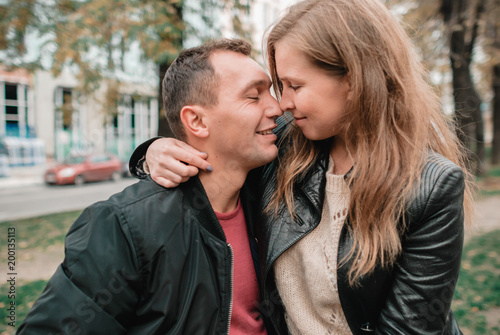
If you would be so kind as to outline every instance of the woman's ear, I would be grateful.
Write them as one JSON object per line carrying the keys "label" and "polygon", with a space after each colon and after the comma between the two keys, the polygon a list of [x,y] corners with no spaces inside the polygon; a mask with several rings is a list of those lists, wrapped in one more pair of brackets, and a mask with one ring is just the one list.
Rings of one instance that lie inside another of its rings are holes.
{"label": "woman's ear", "polygon": [[184,106],[180,113],[180,119],[184,126],[186,131],[186,136],[190,134],[196,137],[200,138],[204,138],[209,135],[209,131],[207,126],[205,122],[206,120],[206,111],[203,107],[196,105],[190,106]]}
{"label": "woman's ear", "polygon": [[349,71],[344,77],[343,79],[345,80],[345,85],[347,85],[347,99],[350,100],[353,98],[353,94],[352,87],[351,82],[352,84],[352,77]]}

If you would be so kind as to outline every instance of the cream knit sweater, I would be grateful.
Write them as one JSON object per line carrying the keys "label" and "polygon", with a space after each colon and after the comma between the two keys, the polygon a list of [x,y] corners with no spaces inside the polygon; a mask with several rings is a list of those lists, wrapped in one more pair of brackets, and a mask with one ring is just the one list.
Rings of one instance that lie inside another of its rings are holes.
{"label": "cream knit sweater", "polygon": [[303,334],[317,335],[319,334],[352,335],[340,305],[337,286],[337,257],[339,237],[348,211],[350,192],[343,175],[333,175],[333,161],[330,157],[329,168],[327,174],[326,189],[321,221],[316,228],[280,256],[274,265],[275,277],[279,293],[286,308],[286,320],[290,333],[294,335]]}

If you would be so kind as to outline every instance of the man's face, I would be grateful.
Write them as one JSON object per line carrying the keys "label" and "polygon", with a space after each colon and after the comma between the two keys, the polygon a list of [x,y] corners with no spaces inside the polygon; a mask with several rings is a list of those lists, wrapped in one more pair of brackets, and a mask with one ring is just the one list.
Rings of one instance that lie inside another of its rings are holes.
{"label": "man's face", "polygon": [[210,133],[209,138],[210,144],[221,160],[248,170],[261,166],[273,160],[277,155],[277,148],[275,144],[277,137],[271,132],[276,126],[275,119],[282,114],[279,105],[270,92],[271,81],[260,65],[249,57],[235,52],[219,51],[211,55],[210,60],[215,71],[219,85],[218,96],[218,104],[210,109],[209,126]]}

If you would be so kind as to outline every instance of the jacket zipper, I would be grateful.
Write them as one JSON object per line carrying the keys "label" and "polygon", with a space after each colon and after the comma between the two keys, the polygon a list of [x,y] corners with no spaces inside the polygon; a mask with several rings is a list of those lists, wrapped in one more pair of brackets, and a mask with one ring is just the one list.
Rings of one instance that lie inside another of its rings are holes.
{"label": "jacket zipper", "polygon": [[227,335],[229,335],[230,330],[230,326],[232,314],[233,302],[233,292],[234,272],[234,253],[231,244],[227,243],[228,248],[229,246],[230,254],[231,269],[230,282],[230,298],[229,309],[227,325]]}

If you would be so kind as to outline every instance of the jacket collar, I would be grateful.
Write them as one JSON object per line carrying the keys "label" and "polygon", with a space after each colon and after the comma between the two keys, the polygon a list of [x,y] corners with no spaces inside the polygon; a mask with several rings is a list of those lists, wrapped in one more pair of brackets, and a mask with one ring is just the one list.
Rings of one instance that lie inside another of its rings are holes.
{"label": "jacket collar", "polygon": [[[194,176],[184,183],[179,185],[186,197],[187,202],[196,214],[199,219],[201,225],[214,235],[224,241],[226,241],[225,235],[212,207],[204,188],[198,176]],[[240,191],[240,195],[245,216],[247,226],[250,237],[254,236],[254,230],[255,218],[253,214],[256,212],[256,197],[250,189],[246,182]]]}
{"label": "jacket collar", "polygon": [[[258,227],[259,235],[261,240],[260,245],[262,268],[267,274],[275,260],[285,251],[299,239],[315,228],[319,223],[321,218],[324,196],[329,155],[328,150],[321,150],[316,161],[305,177],[298,185],[294,193],[295,209],[298,215],[294,221],[283,203],[281,206],[277,217],[272,214],[266,214]],[[280,163],[276,160],[275,165],[270,167],[270,171],[266,171],[264,179],[265,185],[262,185],[264,189],[260,206],[261,211],[267,206],[275,189],[277,168],[276,165]]]}
{"label": "jacket collar", "polygon": [[200,224],[212,234],[225,242],[226,242],[226,237],[209,201],[208,197],[202,184],[198,176],[194,176],[186,182],[178,185],[186,196],[186,201],[195,213],[199,220]]}

